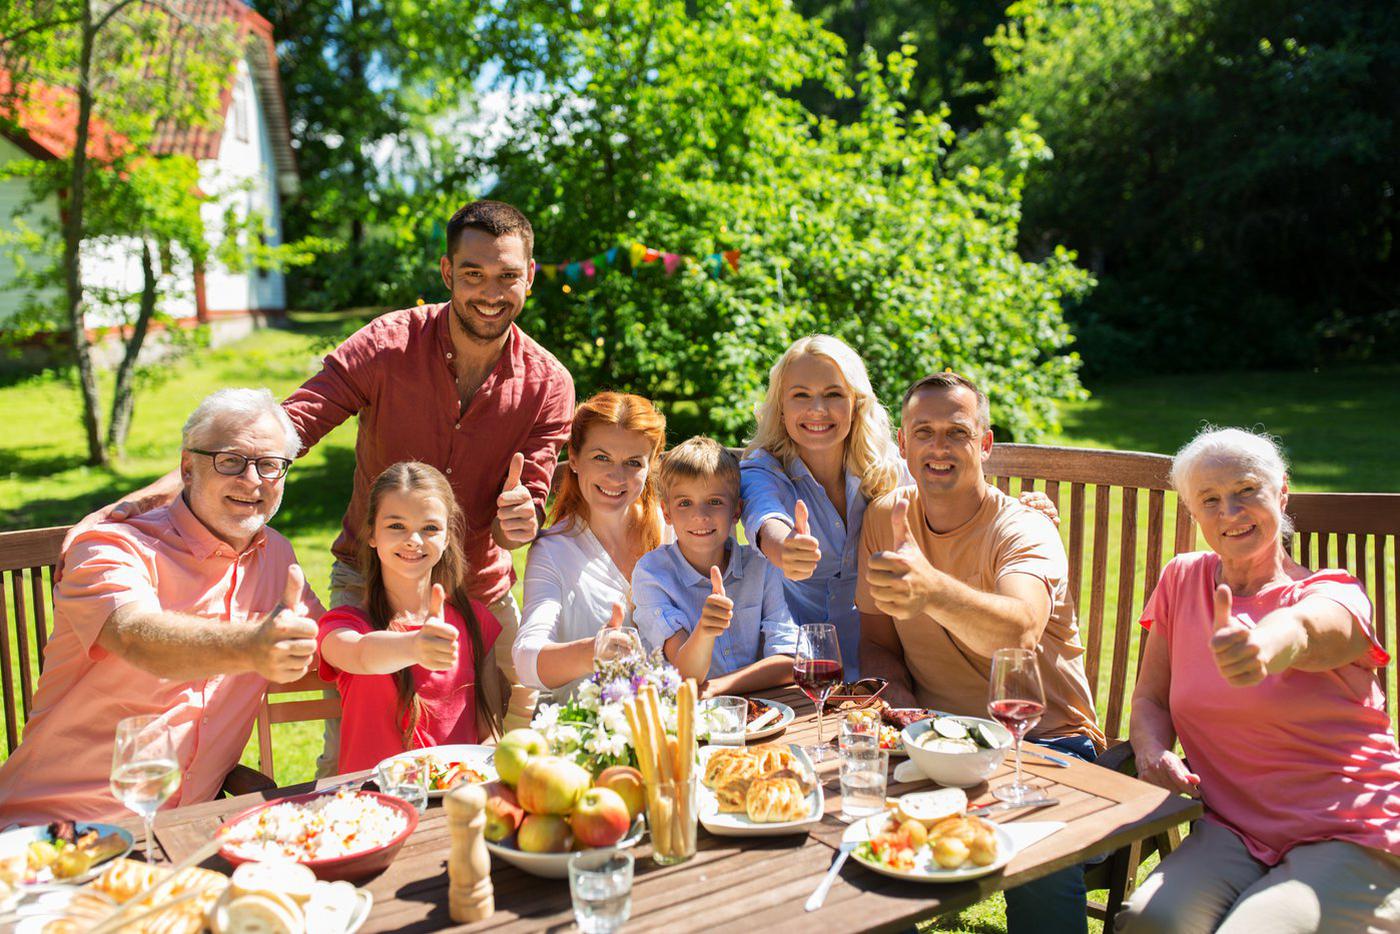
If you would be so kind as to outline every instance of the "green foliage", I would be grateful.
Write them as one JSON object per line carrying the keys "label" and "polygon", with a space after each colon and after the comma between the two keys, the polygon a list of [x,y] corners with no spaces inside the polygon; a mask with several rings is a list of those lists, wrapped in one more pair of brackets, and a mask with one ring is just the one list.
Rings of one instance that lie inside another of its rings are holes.
{"label": "green foliage", "polygon": [[1026,247],[1037,251],[1050,238],[1075,246],[1104,282],[1074,313],[1085,357],[1099,372],[1151,366],[1184,369],[1308,362],[1327,352],[1397,349],[1396,183],[1400,174],[1400,5],[1359,0],[1117,0],[1090,5],[1060,0],[1023,0],[1009,7],[1010,21],[991,41],[999,73],[999,94],[983,115],[994,128],[1029,113],[1056,156],[1033,170],[1026,192]]}
{"label": "green foliage", "polygon": [[540,260],[576,259],[631,241],[696,256],[732,248],[744,251],[740,274],[716,280],[695,271],[666,278],[650,267],[633,276],[602,273],[592,286],[566,294],[537,279],[528,325],[573,371],[582,396],[605,387],[626,387],[666,404],[677,433],[703,430],[733,442],[748,428],[769,367],[790,340],[817,331],[837,333],[865,354],[881,397],[894,398],[909,380],[951,366],[984,380],[993,392],[995,420],[1006,435],[1039,438],[1056,425],[1056,402],[1080,395],[1060,301],[1084,293],[1091,280],[1059,249],[1041,263],[1028,263],[1015,254],[1023,172],[1043,147],[1034,134],[1018,127],[1005,135],[1020,158],[986,168],[950,166],[947,113],[906,113],[901,102],[916,63],[912,46],[884,59],[867,55],[858,85],[859,118],[845,125],[813,115],[790,93],[804,82],[818,82],[838,96],[849,97],[841,42],[776,0],[751,0],[695,9],[667,0],[627,0],[570,12],[548,3],[506,3],[483,40],[511,50],[513,74],[533,80],[534,107],[519,114],[516,133],[488,162],[500,178],[496,193],[532,216]]}

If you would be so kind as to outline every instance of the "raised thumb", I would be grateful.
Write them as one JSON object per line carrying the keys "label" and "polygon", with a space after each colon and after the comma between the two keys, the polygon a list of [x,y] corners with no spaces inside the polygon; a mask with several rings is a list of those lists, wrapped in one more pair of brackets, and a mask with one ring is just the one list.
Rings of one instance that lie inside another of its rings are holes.
{"label": "raised thumb", "polygon": [[721,573],[717,566],[712,566],[710,570],[710,578],[712,586],[712,593],[715,595],[725,596],[725,592]]}
{"label": "raised thumb", "polygon": [[505,490],[510,490],[520,485],[521,478],[524,462],[524,455],[520,452],[516,452],[512,458],[506,479],[502,489]]}
{"label": "raised thumb", "polygon": [[429,616],[434,619],[445,619],[444,611],[445,599],[445,590],[441,583],[435,583],[432,588],[429,606]]}
{"label": "raised thumb", "polygon": [[795,503],[794,517],[795,523],[794,528],[797,533],[801,535],[810,535],[809,518],[808,510],[803,500],[799,499]]}
{"label": "raised thumb", "polygon": [[606,624],[606,628],[617,630],[622,628],[625,612],[623,605],[620,603],[614,603],[610,617]]}
{"label": "raised thumb", "polygon": [[305,586],[305,576],[298,564],[292,563],[288,568],[282,603],[283,607],[295,611],[302,605],[302,598]]}
{"label": "raised thumb", "polygon": [[1214,628],[1217,633],[1231,624],[1232,599],[1232,592],[1228,585],[1221,584],[1216,587],[1213,600],[1214,606],[1215,623]]}
{"label": "raised thumb", "polygon": [[894,504],[891,514],[891,519],[893,535],[893,550],[898,551],[912,544],[912,536],[909,528],[908,519],[909,504],[907,500],[899,500]]}

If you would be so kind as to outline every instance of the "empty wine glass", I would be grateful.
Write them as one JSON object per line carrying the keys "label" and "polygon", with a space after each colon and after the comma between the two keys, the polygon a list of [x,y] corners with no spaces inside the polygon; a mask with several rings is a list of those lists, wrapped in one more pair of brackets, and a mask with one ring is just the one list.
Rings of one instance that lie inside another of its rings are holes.
{"label": "empty wine glass", "polygon": [[796,684],[816,706],[818,717],[818,733],[817,746],[807,749],[813,763],[827,759],[832,753],[824,744],[823,729],[823,712],[826,699],[834,688],[843,681],[843,667],[836,627],[831,623],[804,624],[799,631],[796,653],[794,657],[794,679]]}
{"label": "empty wine glass", "polygon": [[181,777],[180,768],[167,727],[155,715],[139,715],[122,719],[117,725],[110,779],[110,786],[115,797],[126,807],[142,817],[145,825],[145,858],[147,863],[153,863],[153,825],[155,813],[178,789]]}
{"label": "empty wine glass", "polygon": [[1003,648],[995,651],[992,661],[988,709],[991,716],[1011,732],[1015,745],[1016,772],[1014,782],[994,789],[994,797],[1014,805],[1040,795],[1041,791],[1022,782],[1021,759],[1021,745],[1024,737],[1040,720],[1045,708],[1044,692],[1035,654],[1032,650],[1017,648]]}

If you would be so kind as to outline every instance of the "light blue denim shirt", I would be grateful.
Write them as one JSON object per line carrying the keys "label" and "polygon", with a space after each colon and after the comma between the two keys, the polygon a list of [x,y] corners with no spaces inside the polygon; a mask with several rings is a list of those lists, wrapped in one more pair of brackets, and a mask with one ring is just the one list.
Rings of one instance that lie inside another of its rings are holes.
{"label": "light blue denim shirt", "polygon": [[[797,630],[785,601],[782,573],[770,564],[757,549],[729,539],[730,556],[723,578],[725,592],[735,603],[729,628],[715,640],[709,674],[710,678],[734,672],[769,656],[796,652]],[[687,561],[676,543],[661,546],[640,558],[632,574],[633,618],[649,651],[659,647],[674,633],[692,632],[713,589],[708,574],[701,574]]]}
{"label": "light blue denim shirt", "polygon": [[801,581],[790,581],[781,575],[789,607],[797,625],[831,622],[837,627],[846,681],[859,678],[860,617],[855,605],[858,563],[862,524],[868,502],[860,490],[861,478],[847,471],[845,478],[846,510],[844,522],[825,491],[801,459],[796,457],[788,470],[768,451],[759,450],[741,461],[742,522],[749,540],[756,542],[762,522],[775,517],[793,525],[796,499],[802,499],[808,507],[810,531],[819,543],[821,558],[811,577]]}

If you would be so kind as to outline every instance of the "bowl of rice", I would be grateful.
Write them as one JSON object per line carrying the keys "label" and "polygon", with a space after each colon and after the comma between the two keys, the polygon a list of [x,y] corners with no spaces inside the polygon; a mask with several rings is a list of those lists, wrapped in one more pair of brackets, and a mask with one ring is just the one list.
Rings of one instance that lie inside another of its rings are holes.
{"label": "bowl of rice", "polygon": [[226,821],[218,831],[222,841],[220,855],[234,867],[246,862],[298,862],[310,868],[318,878],[329,881],[359,879],[380,871],[389,865],[419,822],[415,806],[391,795],[345,789],[333,794],[314,793],[275,800],[243,811]]}

